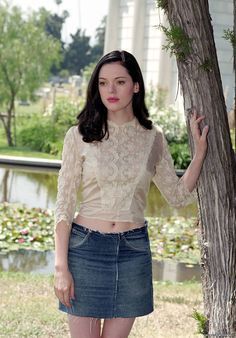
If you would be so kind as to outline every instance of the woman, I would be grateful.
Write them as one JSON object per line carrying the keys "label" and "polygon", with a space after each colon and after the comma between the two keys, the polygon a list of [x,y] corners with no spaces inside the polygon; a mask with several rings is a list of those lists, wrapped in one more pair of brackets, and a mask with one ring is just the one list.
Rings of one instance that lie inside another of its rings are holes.
{"label": "woman", "polygon": [[[144,216],[146,197],[152,179],[169,203],[176,206],[181,206],[193,201],[193,190],[196,185],[207,150],[207,126],[200,133],[199,124],[205,117],[199,117],[193,112],[190,123],[195,145],[195,153],[191,163],[181,179],[176,176],[165,138],[161,130],[152,125],[144,100],[145,92],[143,78],[138,64],[133,55],[125,51],[113,51],[102,58],[98,63],[91,77],[88,87],[87,100],[84,108],[78,117],[78,126],[71,127],[65,137],[62,158],[62,166],[59,174],[57,199],[55,215],[55,292],[60,302],[59,308],[68,314],[70,332],[72,338],[127,338],[136,317],[146,315],[153,311],[151,256],[146,222]],[[82,186],[82,198],[78,215],[74,218],[77,192],[80,185]],[[100,319],[104,319],[102,329]]]}

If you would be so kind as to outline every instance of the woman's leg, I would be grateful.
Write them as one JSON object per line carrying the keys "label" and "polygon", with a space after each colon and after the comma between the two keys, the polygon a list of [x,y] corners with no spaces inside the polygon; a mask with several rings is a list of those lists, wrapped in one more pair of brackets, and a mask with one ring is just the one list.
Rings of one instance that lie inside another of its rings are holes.
{"label": "woman's leg", "polygon": [[71,338],[100,338],[101,324],[101,320],[99,319],[88,317],[81,317],[70,315],[68,315],[69,328],[70,330]]}
{"label": "woman's leg", "polygon": [[114,318],[110,319],[105,319],[104,322],[101,338],[128,338],[128,336],[132,328],[135,318]]}

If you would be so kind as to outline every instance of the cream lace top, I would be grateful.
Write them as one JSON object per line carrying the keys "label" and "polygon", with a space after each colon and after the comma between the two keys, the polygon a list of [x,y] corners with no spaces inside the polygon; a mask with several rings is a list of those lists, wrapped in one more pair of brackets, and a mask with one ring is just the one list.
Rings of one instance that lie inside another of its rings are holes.
{"label": "cream lace top", "polygon": [[103,220],[132,222],[141,225],[144,221],[144,212],[146,204],[146,199],[150,184],[152,180],[156,185],[169,203],[174,206],[182,206],[193,201],[194,194],[189,192],[185,186],[184,181],[176,176],[172,159],[169,153],[167,143],[161,130],[155,127],[150,130],[143,128],[135,117],[132,121],[127,122],[120,126],[108,120],[109,139],[104,139],[100,142],[87,143],[83,141],[76,126],[70,128],[65,137],[62,158],[62,163],[58,179],[58,189],[55,213],[55,224],[63,220],[70,226],[77,208],[77,194],[79,186],[82,185],[82,197],[79,210],[81,216]]}

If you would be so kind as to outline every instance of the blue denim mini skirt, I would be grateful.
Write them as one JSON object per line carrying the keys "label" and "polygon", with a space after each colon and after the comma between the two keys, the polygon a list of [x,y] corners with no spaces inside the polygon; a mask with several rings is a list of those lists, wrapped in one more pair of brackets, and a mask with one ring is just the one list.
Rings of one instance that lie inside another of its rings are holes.
{"label": "blue denim mini skirt", "polygon": [[72,307],[67,307],[59,302],[59,309],[69,314],[77,316],[99,318],[126,318],[147,315],[153,311],[153,295],[151,254],[147,226],[147,222],[143,227],[121,233],[103,233],[88,229],[73,222],[69,241],[68,258],[69,269],[73,276],[75,287],[75,299],[71,301]]}

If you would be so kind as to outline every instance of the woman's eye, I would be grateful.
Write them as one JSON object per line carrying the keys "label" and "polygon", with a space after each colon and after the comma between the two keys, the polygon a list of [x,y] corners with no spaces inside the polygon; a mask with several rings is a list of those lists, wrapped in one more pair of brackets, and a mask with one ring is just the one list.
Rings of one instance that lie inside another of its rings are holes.
{"label": "woman's eye", "polygon": [[119,79],[118,84],[121,85],[125,84],[125,81],[124,80],[120,80]]}
{"label": "woman's eye", "polygon": [[105,82],[103,81],[99,81],[99,86],[104,86],[105,84]]}

